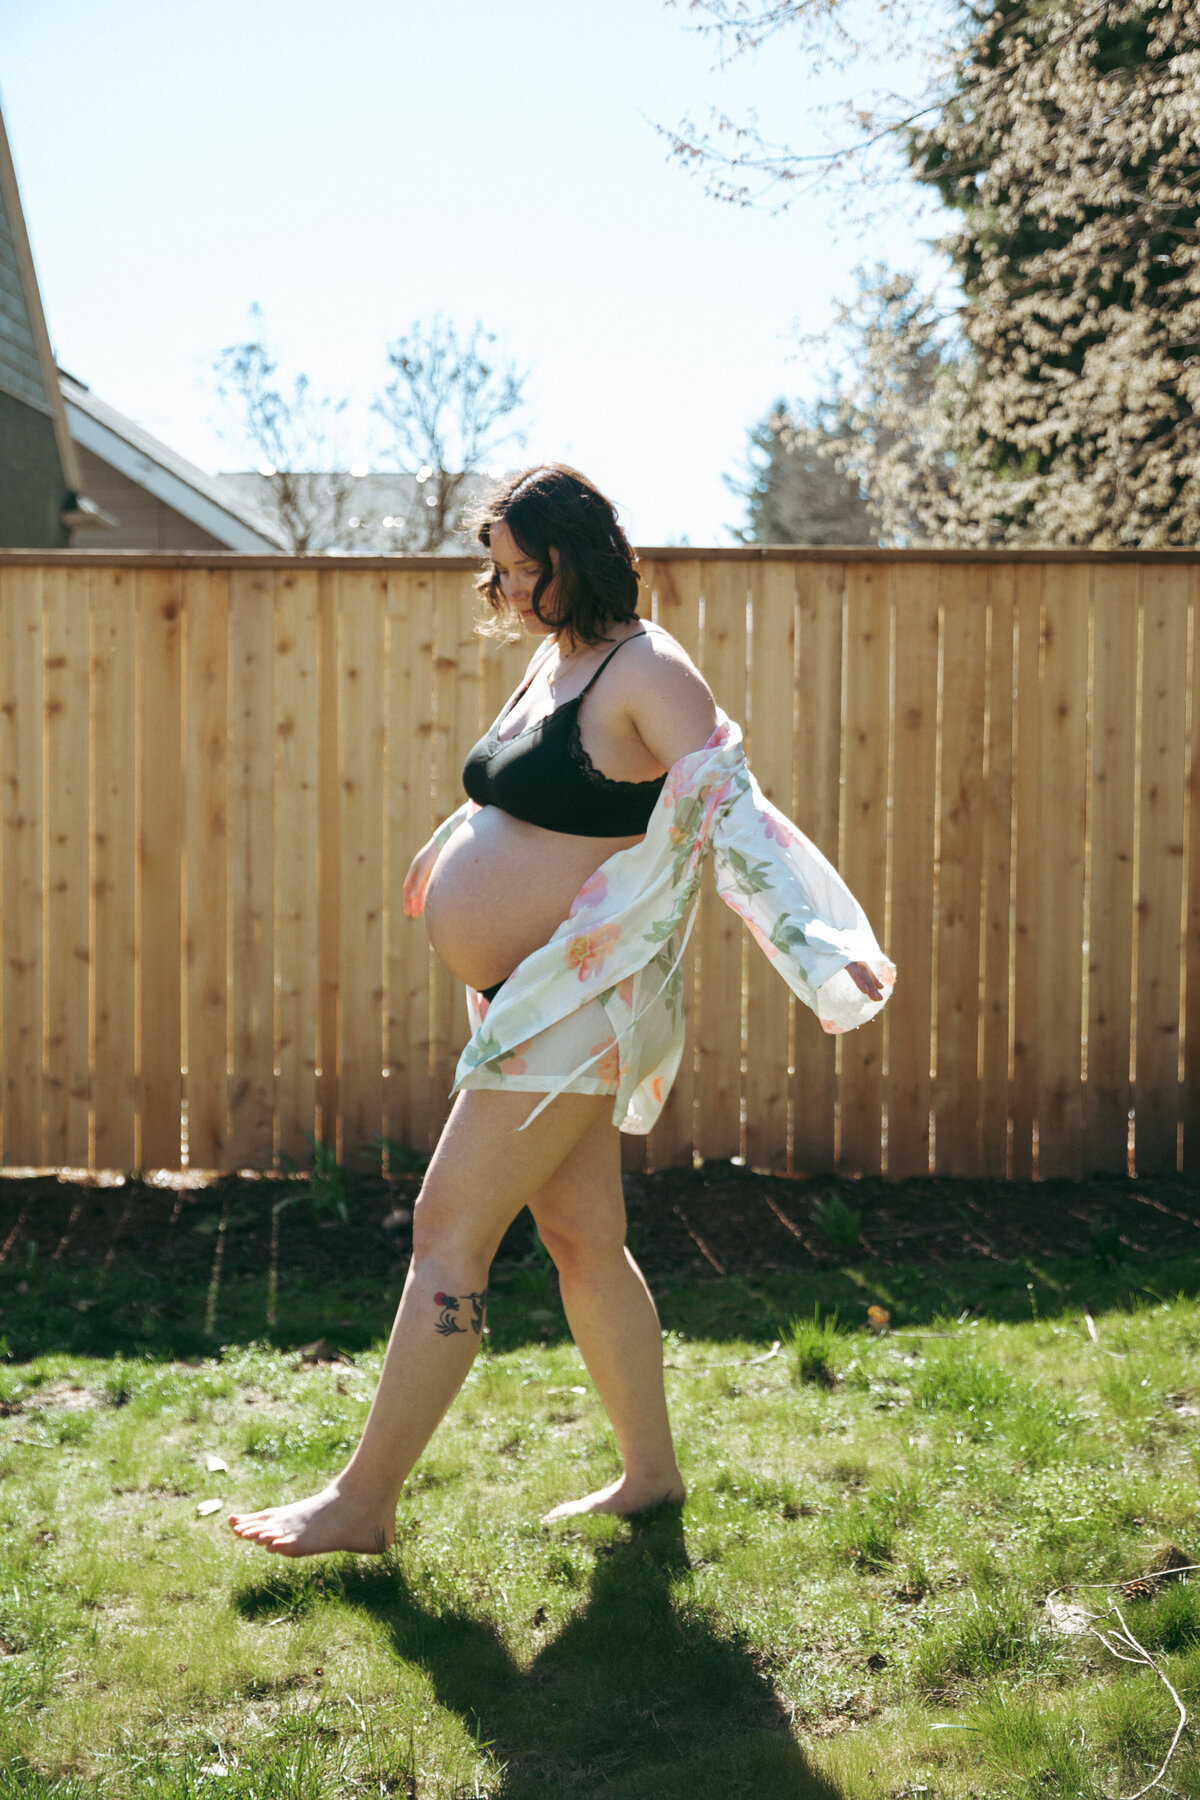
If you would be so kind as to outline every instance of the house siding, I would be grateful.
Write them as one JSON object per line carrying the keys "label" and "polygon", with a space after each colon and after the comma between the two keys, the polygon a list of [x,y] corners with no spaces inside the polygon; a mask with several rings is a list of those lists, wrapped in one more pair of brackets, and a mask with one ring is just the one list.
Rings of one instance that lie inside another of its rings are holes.
{"label": "house siding", "polygon": [[67,547],[69,538],[60,516],[68,496],[51,417],[0,389],[0,548],[54,549]]}
{"label": "house siding", "polygon": [[47,414],[50,409],[18,262],[12,224],[0,188],[0,389]]}
{"label": "house siding", "polygon": [[226,547],[221,541],[178,512],[81,445],[75,446],[82,465],[83,492],[118,521],[115,529],[75,529],[71,538],[72,549],[88,550],[186,551],[220,550]]}

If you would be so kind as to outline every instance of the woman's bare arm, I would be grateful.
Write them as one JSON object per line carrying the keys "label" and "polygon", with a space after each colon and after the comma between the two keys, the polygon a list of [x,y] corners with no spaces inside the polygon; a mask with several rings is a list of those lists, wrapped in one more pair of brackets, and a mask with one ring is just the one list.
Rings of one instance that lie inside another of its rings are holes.
{"label": "woman's bare arm", "polygon": [[644,638],[628,656],[626,709],[632,728],[653,757],[667,770],[683,756],[703,748],[717,725],[716,707],[709,686],[682,649],[667,633],[655,631]]}
{"label": "woman's bare arm", "polygon": [[[631,660],[629,712],[634,728],[652,754],[668,769],[680,758],[704,747],[717,724],[715,703],[708,685],[678,644],[664,634],[655,633],[647,638],[647,649]],[[875,1002],[883,998],[883,988],[867,965],[856,962],[846,965],[846,972],[862,993]]]}

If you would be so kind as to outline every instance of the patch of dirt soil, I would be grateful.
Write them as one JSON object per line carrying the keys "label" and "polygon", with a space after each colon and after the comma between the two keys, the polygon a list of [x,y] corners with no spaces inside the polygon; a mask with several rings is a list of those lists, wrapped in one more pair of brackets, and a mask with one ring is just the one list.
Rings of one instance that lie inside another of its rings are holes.
{"label": "patch of dirt soil", "polygon": [[[1128,1251],[1157,1261],[1200,1252],[1200,1182],[1175,1176],[1134,1179],[1101,1176],[1082,1183],[816,1177],[794,1179],[711,1162],[699,1169],[625,1175],[631,1239],[637,1255],[652,1280],[719,1274],[754,1276],[767,1270],[841,1267],[855,1250],[833,1242],[821,1223],[821,1211],[859,1214],[859,1253],[872,1255],[883,1267],[979,1259],[1010,1263],[1025,1257],[1119,1257]],[[15,1269],[27,1263],[33,1241],[38,1264],[208,1268],[219,1245],[228,1272],[256,1273],[274,1261],[279,1272],[360,1275],[376,1285],[381,1271],[408,1261],[410,1212],[420,1183],[416,1176],[353,1182],[351,1223],[316,1223],[303,1205],[289,1206],[273,1219],[273,1204],[296,1189],[276,1180],[228,1175],[199,1188],[45,1176],[0,1178],[0,1261]],[[530,1249],[530,1223],[525,1215],[512,1228],[500,1254],[523,1255]]]}

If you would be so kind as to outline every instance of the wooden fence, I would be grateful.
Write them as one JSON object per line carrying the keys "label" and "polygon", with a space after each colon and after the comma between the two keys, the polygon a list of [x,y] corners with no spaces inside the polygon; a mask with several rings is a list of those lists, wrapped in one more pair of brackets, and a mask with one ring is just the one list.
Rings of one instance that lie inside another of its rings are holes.
{"label": "wooden fence", "polygon": [[[663,1166],[740,1154],[759,1167],[1028,1176],[1200,1169],[1200,558],[1184,554],[654,551],[642,556],[650,610],[694,655],[726,709],[746,722],[749,757],[765,789],[839,864],[900,969],[883,1023],[834,1041],[794,1002],[728,910],[706,891],[693,943],[689,1052],[661,1122],[649,1141],[626,1140],[628,1161]],[[430,957],[423,928],[402,916],[399,886],[414,849],[459,801],[461,757],[518,679],[527,651],[480,643],[465,561],[0,554],[0,1037],[5,1165],[227,1168],[309,1156],[309,1133],[347,1153],[380,1134],[423,1149],[436,1137],[466,1023],[461,990]]]}

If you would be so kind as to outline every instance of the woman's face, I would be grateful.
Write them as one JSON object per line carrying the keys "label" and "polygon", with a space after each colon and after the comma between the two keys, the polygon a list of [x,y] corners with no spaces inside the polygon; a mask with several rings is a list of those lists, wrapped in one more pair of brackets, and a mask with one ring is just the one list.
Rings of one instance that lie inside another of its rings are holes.
{"label": "woman's face", "polygon": [[[491,528],[489,551],[504,599],[518,612],[524,629],[536,635],[550,635],[555,629],[534,613],[532,605],[534,592],[542,573],[541,565],[520,548],[507,524],[502,521]],[[555,612],[556,584],[553,577],[539,600],[540,608],[547,618],[553,618]],[[549,552],[552,571],[558,568],[559,552],[551,545]]]}

